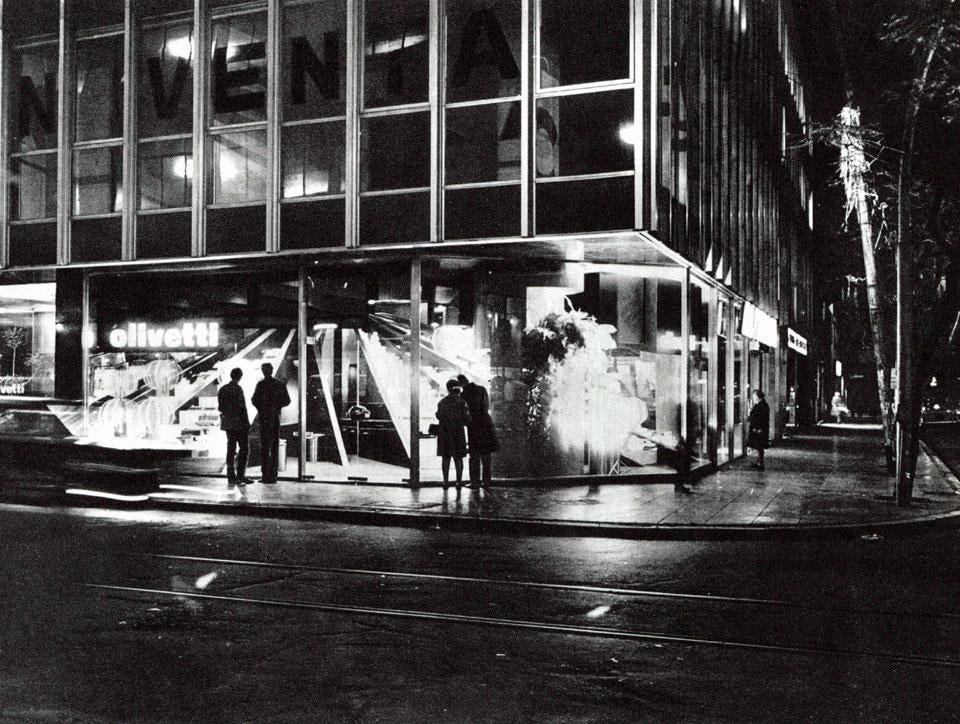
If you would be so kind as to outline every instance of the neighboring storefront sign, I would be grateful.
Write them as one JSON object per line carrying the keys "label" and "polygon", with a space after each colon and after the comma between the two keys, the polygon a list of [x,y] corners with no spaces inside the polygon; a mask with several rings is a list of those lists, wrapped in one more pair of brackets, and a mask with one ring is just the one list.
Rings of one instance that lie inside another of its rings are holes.
{"label": "neighboring storefront sign", "polygon": [[796,332],[787,326],[787,347],[805,356],[808,356],[808,344],[806,338]]}
{"label": "neighboring storefront sign", "polygon": [[779,334],[776,320],[750,302],[744,302],[741,326],[741,335],[757,340],[767,346],[775,348],[779,346]]}
{"label": "neighboring storefront sign", "polygon": [[136,321],[112,326],[106,332],[104,341],[107,348],[117,350],[175,350],[180,351],[217,348],[220,344],[220,327],[217,321],[186,321],[178,323],[157,323]]}

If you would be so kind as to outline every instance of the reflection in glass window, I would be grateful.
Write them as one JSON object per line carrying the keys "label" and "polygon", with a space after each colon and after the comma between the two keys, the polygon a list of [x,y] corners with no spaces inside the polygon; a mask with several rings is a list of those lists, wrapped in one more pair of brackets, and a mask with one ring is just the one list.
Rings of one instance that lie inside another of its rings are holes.
{"label": "reflection in glass window", "polygon": [[14,220],[53,218],[56,216],[57,199],[57,154],[53,152],[14,158],[12,164],[14,174],[11,186],[11,215]]}
{"label": "reflection in glass window", "polygon": [[[295,476],[299,401],[296,385],[296,304],[289,301],[289,281],[253,281],[222,274],[210,285],[188,277],[154,276],[91,284],[90,313],[96,332],[88,337],[85,399],[89,435],[104,445],[144,445],[144,439],[169,449],[184,451],[177,461],[177,472],[189,474],[225,475],[226,438],[221,429],[217,398],[219,387],[229,381],[232,368],[242,369],[241,384],[248,407],[248,416],[252,426],[250,451],[245,474],[260,477],[259,417],[249,401],[261,376],[260,364],[269,361],[274,367],[274,377],[287,384],[291,402],[280,413],[281,462],[279,474]],[[176,304],[166,304],[137,291],[145,286],[168,289]]]}
{"label": "reflection in glass window", "polygon": [[428,97],[429,61],[428,0],[367,0],[365,5],[363,46],[364,106],[368,108],[426,102]]}
{"label": "reflection in glass window", "polygon": [[107,37],[76,41],[75,111],[75,141],[82,141],[120,137],[122,133],[123,101],[123,35],[116,35]]}
{"label": "reflection in glass window", "polygon": [[190,207],[191,201],[193,170],[192,139],[186,138],[167,141],[145,142],[139,145],[138,167],[140,178],[139,188],[140,194],[139,209],[149,209]]}
{"label": "reflection in glass window", "polygon": [[32,283],[0,286],[0,395],[54,396],[54,358],[56,333],[55,324],[55,283]]}
{"label": "reflection in glass window", "polygon": [[283,9],[283,44],[282,83],[283,117],[285,121],[311,119],[343,115],[345,111],[346,39],[346,0],[325,0],[304,5],[292,5]]}
{"label": "reflection in glass window", "polygon": [[120,146],[75,150],[73,169],[74,177],[73,200],[73,215],[80,216],[120,212],[122,204],[122,150]]}
{"label": "reflection in glass window", "polygon": [[537,130],[536,147],[537,176],[573,175],[634,170],[633,90],[599,93],[539,99],[536,115]]}
{"label": "reflection in glass window", "polygon": [[429,153],[430,149],[430,114],[419,112],[363,119],[361,134],[361,191],[370,191],[391,189],[428,187],[430,183]]}
{"label": "reflection in glass window", "polygon": [[282,156],[283,198],[293,198],[306,196],[338,194],[344,193],[344,172],[345,152],[344,148],[345,128],[341,121],[292,127],[283,128]]}
{"label": "reflection in glass window", "polygon": [[446,129],[446,184],[510,180],[518,180],[520,176],[520,102],[512,103],[488,104],[448,109]]}
{"label": "reflection in glass window", "polygon": [[210,146],[210,204],[220,204],[264,201],[266,192],[266,131],[251,131],[212,136]]}
{"label": "reflection in glass window", "polygon": [[629,79],[630,75],[630,0],[540,0],[540,87],[545,88],[594,82]]}
{"label": "reflection in glass window", "polygon": [[520,63],[521,2],[517,0],[446,0],[447,54],[447,102],[457,102],[518,95],[520,91]]}
{"label": "reflection in glass window", "polygon": [[211,23],[211,42],[212,50],[209,88],[212,125],[217,126],[266,120],[266,43],[267,13],[252,13],[216,20]]}
{"label": "reflection in glass window", "polygon": [[138,93],[139,137],[145,138],[191,132],[193,107],[192,66],[194,50],[190,23],[186,23],[147,29],[143,31],[139,45],[140,52]]}
{"label": "reflection in glass window", "polygon": [[440,470],[430,429],[447,380],[460,375],[487,389],[490,416],[500,449],[492,455],[493,476],[542,478],[569,475],[666,473],[680,433],[682,362],[680,346],[680,283],[670,269],[563,264],[543,265],[527,261],[522,270],[502,270],[490,265],[425,267],[420,335],[422,341],[420,387],[421,479],[439,480]]}
{"label": "reflection in glass window", "polygon": [[52,44],[24,49],[16,52],[13,63],[9,123],[12,152],[26,152],[41,149],[51,149],[57,146],[57,75],[58,59],[57,44]]}

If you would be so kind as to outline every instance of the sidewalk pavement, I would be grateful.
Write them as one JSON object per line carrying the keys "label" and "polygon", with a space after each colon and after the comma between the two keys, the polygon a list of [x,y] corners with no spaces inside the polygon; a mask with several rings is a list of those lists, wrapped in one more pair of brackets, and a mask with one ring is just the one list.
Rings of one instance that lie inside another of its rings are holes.
{"label": "sidewalk pavement", "polygon": [[[767,451],[766,471],[751,468],[754,458],[737,460],[692,484],[690,494],[678,493],[670,483],[525,486],[496,485],[478,492],[465,488],[458,499],[453,487],[445,494],[438,485],[412,489],[400,486],[283,481],[272,487],[257,483],[238,488],[228,486],[223,478],[184,477],[152,494],[145,506],[164,509],[323,520],[335,522],[430,527],[454,530],[655,539],[798,538],[876,534],[936,523],[960,522],[960,482],[925,446],[921,450],[912,505],[901,509],[892,498],[894,478],[885,472],[880,426],[862,425],[823,425],[812,432],[788,437]],[[16,491],[6,486],[3,497],[17,499]],[[71,505],[82,501],[68,495]],[[84,499],[95,506],[103,501]]]}

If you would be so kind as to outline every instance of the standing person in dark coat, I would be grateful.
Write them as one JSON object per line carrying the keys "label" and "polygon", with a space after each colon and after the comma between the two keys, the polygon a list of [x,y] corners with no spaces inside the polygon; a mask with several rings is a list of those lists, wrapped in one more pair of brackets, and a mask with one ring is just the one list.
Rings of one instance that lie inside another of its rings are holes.
{"label": "standing person in dark coat", "polygon": [[765,400],[765,394],[758,389],[752,392],[753,405],[749,414],[747,447],[755,449],[758,454],[758,462],[753,466],[761,470],[764,470],[764,452],[768,445],[769,437],[769,418],[770,412],[769,407]]}
{"label": "standing person in dark coat", "polygon": [[278,456],[279,450],[280,413],[282,408],[290,404],[290,398],[284,383],[273,377],[273,366],[269,363],[264,363],[261,367],[263,378],[256,387],[251,401],[258,412],[260,428],[260,449],[262,482],[266,484],[276,484],[279,464]]}
{"label": "standing person in dark coat", "polygon": [[471,418],[466,402],[462,399],[460,382],[454,378],[445,383],[449,394],[439,402],[436,415],[439,422],[437,440],[437,453],[441,458],[443,481],[443,488],[445,492],[449,486],[449,470],[451,458],[454,462],[456,474],[456,487],[459,495],[461,487],[463,468],[463,458],[466,453],[466,442],[465,427],[470,424]]}
{"label": "standing person in dark coat", "polygon": [[463,386],[462,396],[469,410],[471,421],[468,427],[469,437],[469,472],[472,487],[489,486],[492,477],[491,464],[491,454],[499,450],[499,445],[492,418],[489,411],[489,394],[483,386],[470,382],[466,376],[461,374],[457,378]]}
{"label": "standing person in dark coat", "polygon": [[221,429],[225,431],[227,436],[226,465],[228,485],[243,485],[252,481],[244,476],[248,455],[248,439],[250,426],[244,393],[238,382],[244,374],[240,368],[233,368],[230,373],[231,381],[220,388],[218,392],[218,408],[221,414]]}

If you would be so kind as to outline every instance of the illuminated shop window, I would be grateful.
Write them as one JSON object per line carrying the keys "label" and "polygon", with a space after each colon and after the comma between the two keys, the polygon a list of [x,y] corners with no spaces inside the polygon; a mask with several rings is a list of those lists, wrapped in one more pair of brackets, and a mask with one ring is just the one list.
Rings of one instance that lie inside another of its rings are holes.
{"label": "illuminated shop window", "polygon": [[[91,326],[87,333],[86,436],[98,445],[176,451],[180,474],[225,475],[226,437],[221,429],[217,397],[220,386],[230,380],[231,369],[240,368],[251,425],[248,475],[259,478],[259,421],[250,401],[265,361],[273,365],[276,378],[286,383],[292,403],[281,411],[281,475],[296,476],[299,395],[296,386],[297,327],[295,283],[288,279],[253,279],[241,276],[221,275],[213,282],[192,277],[100,277],[91,281],[90,306]],[[164,290],[148,298],[141,292],[145,288]]]}
{"label": "illuminated shop window", "polygon": [[583,264],[525,265],[520,268],[504,263],[444,263],[425,265],[421,325],[420,425],[421,479],[440,480],[440,462],[429,429],[448,380],[462,375],[488,389],[491,414],[500,448],[493,456],[493,476],[531,478],[588,475],[642,474],[667,471],[680,434],[682,366],[681,345],[681,281],[674,269]]}
{"label": "illuminated shop window", "polygon": [[392,267],[372,266],[357,270],[326,269],[310,276],[307,325],[311,341],[306,350],[307,381],[305,475],[323,480],[363,480],[400,483],[409,478],[411,448],[410,435],[410,381],[411,377],[409,275],[405,264]]}
{"label": "illuminated shop window", "polygon": [[56,331],[55,324],[55,283],[31,283],[0,286],[0,395],[53,397],[54,393],[54,360]]}

